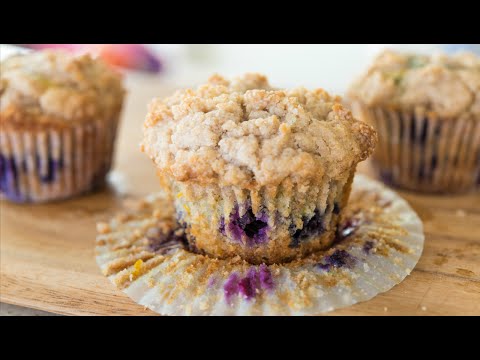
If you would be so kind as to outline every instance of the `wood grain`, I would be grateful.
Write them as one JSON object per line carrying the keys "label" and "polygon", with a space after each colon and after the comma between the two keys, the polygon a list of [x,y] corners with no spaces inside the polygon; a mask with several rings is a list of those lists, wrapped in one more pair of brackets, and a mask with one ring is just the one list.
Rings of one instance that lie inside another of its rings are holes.
{"label": "wood grain", "polygon": [[[63,202],[40,205],[17,205],[2,201],[0,207],[0,301],[68,315],[153,315],[154,313],[136,304],[112,285],[101,275],[94,258],[95,222],[106,219],[117,211],[125,200],[157,190],[155,171],[149,160],[138,149],[141,133],[141,126],[146,110],[146,105],[153,96],[161,96],[171,91],[173,85],[160,78],[149,78],[137,74],[128,76],[127,83],[130,91],[118,140],[115,167],[109,178],[109,185],[100,192]],[[410,203],[424,222],[426,239],[424,252],[417,267],[407,279],[386,293],[379,295],[371,300],[326,315],[480,315],[480,193],[457,196],[431,196],[399,191]],[[368,163],[360,166],[359,171],[369,173]]]}

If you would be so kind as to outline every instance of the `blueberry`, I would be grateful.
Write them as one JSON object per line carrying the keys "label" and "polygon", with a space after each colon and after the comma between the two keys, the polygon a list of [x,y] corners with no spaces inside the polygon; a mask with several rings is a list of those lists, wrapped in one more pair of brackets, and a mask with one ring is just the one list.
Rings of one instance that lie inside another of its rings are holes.
{"label": "blueberry", "polygon": [[[303,228],[294,230],[296,231],[291,235],[292,239],[289,247],[299,247],[300,243],[315,236],[321,235],[325,230],[323,222],[323,217],[320,213],[318,209],[315,209],[314,214],[311,218],[303,218]],[[293,227],[291,225],[290,230],[292,231]]]}
{"label": "blueberry", "polygon": [[7,190],[7,159],[2,155],[4,154],[0,154],[0,191],[2,192],[6,192]]}
{"label": "blueberry", "polygon": [[340,206],[338,203],[339,202],[334,202],[334,204],[333,213],[338,215],[340,212],[341,211]]}
{"label": "blueberry", "polygon": [[40,175],[40,180],[45,183],[50,183],[54,181],[55,179],[55,174],[54,170],[55,166],[54,162],[55,161],[50,158],[48,158],[47,163],[47,173],[43,175]]}
{"label": "blueberry", "polygon": [[321,263],[317,264],[317,267],[322,270],[329,271],[332,267],[336,268],[340,268],[345,267],[350,268],[354,266],[356,262],[356,258],[348,253],[347,251],[337,249],[330,255],[325,257]]}
{"label": "blueberry", "polygon": [[328,262],[332,264],[334,267],[338,267],[349,266],[354,263],[354,259],[347,251],[343,250],[336,250],[333,254],[328,257]]}
{"label": "blueberry", "polygon": [[[63,163],[63,159],[57,159],[59,160],[54,159],[49,156],[47,160],[47,169],[46,173],[42,175],[39,175],[40,179],[43,183],[49,183],[53,182],[56,178],[58,172],[63,169],[64,164]],[[38,155],[36,157],[37,168],[39,173],[40,174],[40,170],[42,165],[42,161]]]}
{"label": "blueberry", "polygon": [[250,209],[248,222],[246,222],[243,228],[245,232],[248,237],[252,238],[256,236],[262,232],[260,231],[266,227],[267,227],[267,223],[261,220],[255,219],[257,218],[252,218],[253,212],[252,214]]}
{"label": "blueberry", "polygon": [[263,291],[269,291],[273,289],[274,285],[273,278],[267,265],[263,264],[257,268],[253,266],[248,270],[244,277],[240,277],[237,273],[232,273],[224,284],[223,288],[226,301],[230,304],[233,296],[242,295],[245,299],[249,300],[255,297]]}
{"label": "blueberry", "polygon": [[[251,246],[261,244],[267,241],[268,219],[267,214],[261,213],[255,217],[250,206],[245,214],[240,217],[238,208],[237,206],[230,215],[230,221],[228,225],[229,234],[235,241],[240,242],[245,238],[248,246]],[[225,231],[225,224],[222,228],[222,218],[221,217],[219,230],[223,235],[222,229]]]}
{"label": "blueberry", "polygon": [[222,235],[226,236],[225,225],[225,220],[223,216],[220,219],[220,221],[219,230]]}
{"label": "blueberry", "polygon": [[167,233],[163,233],[158,229],[157,233],[152,236],[147,236],[148,242],[148,250],[153,252],[160,253],[164,253],[173,248],[181,247],[185,247],[187,241],[183,231],[180,234],[173,230]]}
{"label": "blueberry", "polygon": [[16,162],[14,158],[5,156],[0,153],[0,191],[5,194],[6,197],[13,201],[20,202],[24,200],[20,194],[18,190],[18,171]]}
{"label": "blueberry", "polygon": [[[12,157],[7,161],[8,167],[11,173],[11,180],[15,185],[16,187],[18,178],[18,173],[15,159]],[[8,170],[7,173],[8,175]]]}
{"label": "blueberry", "polygon": [[321,270],[325,271],[329,271],[331,267],[331,264],[327,264],[319,263],[315,266]]}

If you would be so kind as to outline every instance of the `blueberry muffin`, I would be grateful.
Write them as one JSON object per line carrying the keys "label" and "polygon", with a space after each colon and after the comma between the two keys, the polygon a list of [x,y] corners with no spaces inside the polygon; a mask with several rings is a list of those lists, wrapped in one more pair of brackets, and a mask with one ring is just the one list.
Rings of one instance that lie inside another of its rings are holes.
{"label": "blueberry muffin", "polygon": [[376,133],[370,126],[353,118],[350,112],[339,104],[340,99],[332,96],[320,89],[310,91],[303,88],[281,90],[270,87],[265,76],[248,74],[243,77],[229,81],[214,75],[208,83],[195,89],[177,91],[172,97],[153,100],[145,122],[142,149],[156,164],[163,186],[174,200],[178,220],[185,228],[191,249],[220,258],[238,255],[252,263],[274,263],[287,261],[329,246],[333,241],[340,216],[348,200],[352,181],[357,163],[367,158],[373,150],[376,142]]}
{"label": "blueberry muffin", "polygon": [[61,199],[85,192],[103,183],[105,176],[110,169],[118,120],[121,111],[124,95],[121,76],[102,62],[87,55],[77,56],[57,51],[46,51],[14,56],[7,59],[1,63],[0,83],[0,192],[2,196],[16,202],[43,202]]}
{"label": "blueberry muffin", "polygon": [[387,51],[378,56],[366,72],[353,83],[348,93],[348,101],[352,106],[355,115],[375,127],[379,135],[379,146],[372,157],[373,163],[380,176],[386,183],[408,189],[429,192],[444,192],[449,193],[466,191],[479,186],[480,180],[480,59],[473,54],[466,53],[449,56],[439,54],[431,56],[398,53]]}

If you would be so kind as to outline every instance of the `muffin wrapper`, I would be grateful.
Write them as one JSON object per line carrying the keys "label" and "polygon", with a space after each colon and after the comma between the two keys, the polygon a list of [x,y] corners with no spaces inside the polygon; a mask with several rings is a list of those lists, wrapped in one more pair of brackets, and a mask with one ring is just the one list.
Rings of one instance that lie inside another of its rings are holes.
{"label": "muffin wrapper", "polygon": [[437,117],[435,114],[418,109],[414,111],[398,111],[379,108],[365,108],[357,104],[355,108],[359,111],[360,117],[377,129],[379,137],[379,143],[375,152],[372,157],[373,163],[381,177],[386,183],[412,190],[417,190],[427,192],[440,192],[451,193],[468,191],[480,184],[480,119],[472,116],[467,116],[455,119]]}
{"label": "muffin wrapper", "polygon": [[4,128],[0,132],[0,192],[2,196],[16,202],[42,202],[61,199],[88,191],[103,183],[106,175],[111,166],[118,119],[116,118],[107,122],[103,121],[93,121],[76,125],[66,128],[53,128],[42,130],[21,130]]}
{"label": "muffin wrapper", "polygon": [[139,304],[164,315],[313,315],[344,307],[369,299],[401,282],[412,270],[418,261],[422,252],[424,239],[422,222],[408,204],[395,193],[382,185],[361,175],[357,175],[354,182],[352,195],[336,242],[329,250],[315,253],[303,259],[284,264],[268,265],[251,265],[237,257],[221,260],[193,253],[184,249],[180,243],[172,244],[171,239],[165,242],[163,249],[157,246],[154,253],[148,243],[152,230],[168,233],[172,231],[174,209],[164,194],[155,194],[143,200],[141,208],[113,219],[108,223],[99,224],[96,249],[96,260],[103,273],[120,289]]}
{"label": "muffin wrapper", "polygon": [[[172,193],[179,222],[183,223],[194,242],[197,249],[218,257],[232,256],[237,254],[248,260],[259,262],[270,260],[270,262],[278,262],[330,245],[341,211],[348,199],[351,183],[355,169],[336,182],[325,175],[323,183],[302,187],[288,182],[272,188],[258,191],[234,188],[236,187],[203,186],[187,183],[175,182],[167,188]],[[232,212],[238,218],[243,216],[247,211],[251,211],[259,219],[268,224],[262,238],[249,238],[243,234],[241,239],[235,237],[230,226]],[[317,235],[299,241],[294,245],[290,232],[306,226],[307,221],[315,215],[321,220],[324,230]]]}

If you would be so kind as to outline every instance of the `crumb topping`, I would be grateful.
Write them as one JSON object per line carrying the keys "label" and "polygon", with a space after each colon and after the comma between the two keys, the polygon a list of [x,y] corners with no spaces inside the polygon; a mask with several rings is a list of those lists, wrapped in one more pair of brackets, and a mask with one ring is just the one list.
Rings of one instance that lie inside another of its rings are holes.
{"label": "crumb topping", "polygon": [[1,63],[0,82],[0,109],[3,121],[19,112],[33,116],[22,116],[24,121],[39,119],[55,118],[60,121],[71,121],[87,119],[108,119],[116,115],[120,110],[125,92],[123,88],[120,74],[110,68],[99,59],[95,59],[87,54],[79,56],[60,51],[40,51],[22,55],[17,55],[8,58]]}
{"label": "crumb topping", "polygon": [[279,184],[287,177],[298,183],[313,181],[327,173],[332,177],[342,174],[370,155],[376,143],[376,133],[370,126],[353,118],[350,112],[339,104],[340,98],[331,96],[321,88],[311,91],[304,88],[282,90],[271,88],[265,76],[257,74],[248,74],[230,81],[216,75],[210,78],[208,83],[195,89],[178,90],[173,96],[163,99],[156,98],[151,102],[145,123],[142,150],[152,158],[161,171],[165,171],[179,181],[215,182],[224,185],[239,185],[247,187]]}
{"label": "crumb topping", "polygon": [[391,51],[385,51],[378,56],[365,73],[354,82],[349,91],[349,97],[359,100],[369,106],[392,106],[410,109],[417,106],[421,106],[444,117],[457,117],[465,113],[480,115],[480,58],[471,53],[460,53],[450,56],[443,54],[437,54],[430,56],[399,53]]}

